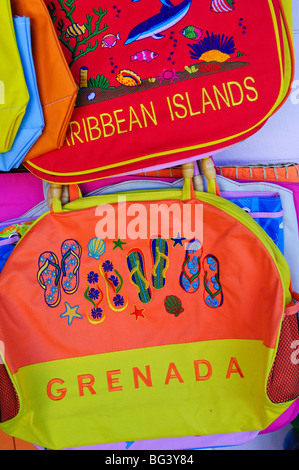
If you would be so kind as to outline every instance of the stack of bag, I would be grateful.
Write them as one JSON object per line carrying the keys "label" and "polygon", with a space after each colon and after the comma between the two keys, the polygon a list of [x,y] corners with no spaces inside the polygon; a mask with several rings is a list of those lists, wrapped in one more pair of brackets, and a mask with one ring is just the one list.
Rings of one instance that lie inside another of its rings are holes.
{"label": "stack of bag", "polygon": [[[5,172],[22,164],[43,182],[45,200],[52,186],[70,186],[67,201],[55,196],[49,207],[43,200],[24,213],[3,217],[0,227],[0,303],[0,429],[41,448],[156,449],[188,449],[241,444],[288,424],[299,412],[298,326],[299,296],[297,207],[292,188],[253,177],[258,168],[244,147],[267,130],[287,107],[295,72],[292,30],[292,5],[290,0],[252,1],[249,7],[232,1],[157,1],[146,8],[142,0],[130,3],[125,11],[105,4],[95,7],[93,1],[6,1],[3,28],[10,32],[9,47],[1,40],[0,49],[4,55],[2,121],[1,168]],[[278,175],[277,157],[266,156]],[[224,172],[240,170],[244,173],[233,176]],[[266,158],[256,157],[260,163],[269,164]],[[249,164],[250,177],[243,177]],[[152,229],[154,214],[159,214]]]}
{"label": "stack of bag", "polygon": [[45,4],[41,1],[37,2],[26,2],[5,0],[2,8],[1,21],[2,31],[6,31],[1,40],[0,52],[2,57],[1,61],[0,106],[1,111],[0,166],[0,171],[8,171],[14,168],[18,168],[26,157],[50,151],[63,146],[66,131],[74,106],[77,93],[77,89],[61,50]]}

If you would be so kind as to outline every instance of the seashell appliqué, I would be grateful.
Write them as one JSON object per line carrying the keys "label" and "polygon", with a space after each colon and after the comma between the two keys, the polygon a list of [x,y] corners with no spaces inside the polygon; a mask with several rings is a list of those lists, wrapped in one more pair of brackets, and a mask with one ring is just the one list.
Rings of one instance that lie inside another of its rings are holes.
{"label": "seashell appliqu\u00e9", "polygon": [[87,246],[88,248],[88,256],[98,260],[105,252],[106,248],[106,243],[100,238],[94,238],[90,240]]}

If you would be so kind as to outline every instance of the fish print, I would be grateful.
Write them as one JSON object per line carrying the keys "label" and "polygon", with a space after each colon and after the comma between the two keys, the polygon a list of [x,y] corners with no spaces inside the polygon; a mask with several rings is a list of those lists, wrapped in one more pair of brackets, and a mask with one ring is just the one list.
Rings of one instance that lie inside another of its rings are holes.
{"label": "fish print", "polygon": [[233,0],[212,0],[211,5],[210,7],[211,11],[218,13],[224,13],[233,11],[235,7],[234,6],[235,1]]}
{"label": "fish print", "polygon": [[115,46],[118,40],[120,40],[120,36],[118,32],[116,35],[112,34],[108,34],[103,37],[101,45],[104,48],[111,48]]}
{"label": "fish print", "polygon": [[145,61],[148,63],[159,56],[159,54],[155,52],[145,49],[145,50],[137,52],[133,55],[131,55],[130,60],[132,61],[136,60],[139,62]]}
{"label": "fish print", "polygon": [[191,25],[189,25],[180,31],[180,34],[189,39],[195,40],[199,40],[203,35],[203,30]]}
{"label": "fish print", "polygon": [[160,0],[162,4],[160,12],[154,16],[134,27],[129,34],[127,39],[124,44],[126,45],[138,40],[144,39],[150,37],[157,39],[161,39],[166,35],[160,34],[164,31],[172,27],[182,19],[188,12],[191,6],[192,0],[184,0],[179,4],[175,6],[172,4],[170,0]]}
{"label": "fish print", "polygon": [[66,30],[65,38],[74,38],[85,33],[86,32],[86,28],[85,25],[80,25],[77,23],[73,23],[75,24],[70,25]]}

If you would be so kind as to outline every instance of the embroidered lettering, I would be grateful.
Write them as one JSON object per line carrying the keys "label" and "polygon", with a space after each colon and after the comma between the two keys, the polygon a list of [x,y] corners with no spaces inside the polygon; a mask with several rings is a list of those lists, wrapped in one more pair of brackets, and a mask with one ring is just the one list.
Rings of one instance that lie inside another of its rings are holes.
{"label": "embroidered lettering", "polygon": [[120,369],[117,370],[107,371],[106,373],[107,377],[108,391],[111,392],[115,391],[119,391],[123,390],[123,387],[121,386],[114,386],[114,384],[119,383],[119,377],[113,377],[116,375],[122,374]]}
{"label": "embroidered lettering", "polygon": [[202,112],[205,113],[206,111],[206,109],[205,109],[207,105],[211,106],[214,111],[216,111],[216,108],[206,89],[204,87],[202,90]]}
{"label": "embroidered lettering", "polygon": [[[236,106],[241,105],[244,99],[244,93],[242,87],[239,83],[235,81],[232,81],[227,83],[229,93],[231,100],[233,106]],[[237,101],[236,102],[236,98],[238,95],[239,100]],[[234,92],[232,91],[233,89],[234,91]]]}
{"label": "embroidered lettering", "polygon": [[[143,389],[146,387],[150,390],[156,386],[166,385],[177,384],[185,385],[185,380],[174,362],[170,362],[166,368],[165,382],[162,376],[154,381],[152,375],[152,370],[149,364],[142,367],[132,367],[132,373],[131,389]],[[99,393],[95,385],[96,381],[96,377],[89,373],[77,375],[77,391],[70,390],[69,398],[73,397],[75,392],[81,397],[86,398]],[[213,371],[210,361],[203,359],[193,360],[194,370],[195,373],[193,377],[189,375],[189,381],[185,386],[189,387],[190,381],[195,382],[202,383],[202,387],[211,378]],[[59,401],[64,399],[67,395],[68,388],[66,386],[62,387],[65,383],[63,379],[59,378],[54,378],[48,381],[46,389],[48,398],[54,401]],[[122,369],[106,370],[107,392],[121,391],[130,389],[128,385],[125,388],[120,382]],[[219,373],[217,377],[224,379],[230,379],[232,374],[238,374],[241,379],[245,378],[236,357],[231,357],[229,363],[227,372],[225,377],[225,370]],[[299,341],[292,342],[292,349],[296,349],[293,359],[299,363]],[[101,373],[100,377],[104,378]]]}
{"label": "embroidered lettering", "polygon": [[[209,361],[205,360],[195,360],[194,363],[195,373],[196,381],[202,381],[207,380],[211,377],[212,373],[212,367]],[[205,366],[206,370],[205,376],[200,374],[199,366],[203,364]]]}
{"label": "embroidered lettering", "polygon": [[[244,376],[238,363],[237,359],[234,357],[232,357],[229,364],[228,371],[226,377],[226,378],[230,378],[231,374],[234,373],[238,373],[242,379]],[[235,369],[234,367],[235,365]]]}
{"label": "embroidered lettering", "polygon": [[178,379],[180,383],[184,383],[184,381],[181,376],[175,364],[170,362],[166,377],[165,384],[166,385],[168,385],[171,378],[172,379]]}
{"label": "embroidered lettering", "polygon": [[[115,132],[115,127],[112,122],[112,118],[110,114],[108,113],[102,113],[101,115],[100,113],[100,118],[103,130],[103,135],[104,137],[108,137],[112,136]],[[106,127],[107,128],[112,130],[110,132],[106,131]],[[107,120],[105,123],[106,118],[107,116]]]}
{"label": "embroidered lettering", "polygon": [[123,109],[119,109],[121,110],[116,110],[113,112],[116,123],[117,129],[117,133],[119,134],[127,132],[129,130],[125,129],[121,130],[120,125],[120,123],[126,122],[126,120],[125,119],[121,119],[118,117],[118,113],[122,113],[123,111]]}
{"label": "embroidered lettering", "polygon": [[244,81],[244,85],[247,90],[253,91],[254,95],[252,97],[247,94],[246,93],[246,97],[249,101],[253,102],[257,100],[258,98],[258,94],[257,90],[253,87],[251,85],[251,87],[247,85],[247,82],[250,81],[254,83],[256,83],[255,82],[254,78],[250,77],[246,77]]}
{"label": "embroidered lettering", "polygon": [[50,399],[56,401],[62,400],[65,396],[67,392],[67,389],[65,388],[56,389],[55,394],[53,393],[52,388],[54,384],[60,384],[60,385],[64,384],[64,381],[63,380],[58,378],[53,378],[55,379],[50,380],[47,386],[47,394]]}
{"label": "embroidered lettering", "polygon": [[231,107],[231,105],[228,94],[227,89],[225,84],[223,82],[222,86],[223,86],[224,95],[223,95],[214,84],[213,88],[214,92],[216,101],[217,103],[218,109],[221,110],[221,105],[219,100],[219,96],[220,97],[227,107]]}
{"label": "embroidered lettering", "polygon": [[[89,132],[89,137],[91,141],[96,140],[100,138],[102,133],[99,127],[99,123],[97,118],[94,116],[90,116],[86,118],[86,119]],[[93,125],[91,125],[91,121],[93,121],[96,123]]]}
{"label": "embroidered lettering", "polygon": [[140,106],[144,122],[144,126],[147,127],[147,121],[146,116],[148,116],[155,126],[156,125],[158,124],[155,111],[152,100],[150,103],[151,109],[151,114],[148,110],[142,103]]}
{"label": "embroidered lettering", "polygon": [[77,376],[78,381],[79,395],[80,396],[84,396],[84,388],[87,388],[91,394],[96,394],[95,390],[93,389],[93,385],[95,381],[94,377],[90,374],[83,374],[85,375],[81,375]]}
{"label": "embroidered lettering", "polygon": [[132,372],[133,370],[134,385],[136,389],[139,388],[139,380],[137,379],[141,378],[141,379],[147,387],[151,387],[153,386],[152,383],[150,367],[148,364],[146,367],[145,365],[146,373],[146,377],[137,367],[133,367]]}
{"label": "embroidered lettering", "polygon": [[[74,136],[80,143],[84,143],[84,141],[79,135],[81,131],[81,129],[80,124],[76,121],[71,121],[69,124],[71,135],[71,140],[74,146],[75,144]],[[76,130],[73,129],[74,126],[76,126]]]}

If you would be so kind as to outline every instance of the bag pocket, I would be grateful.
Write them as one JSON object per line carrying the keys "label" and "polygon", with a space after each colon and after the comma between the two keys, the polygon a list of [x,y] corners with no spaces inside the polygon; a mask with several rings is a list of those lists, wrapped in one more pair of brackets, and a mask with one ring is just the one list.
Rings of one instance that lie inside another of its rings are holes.
{"label": "bag pocket", "polygon": [[[18,397],[16,391],[14,387],[4,364],[0,362],[0,424],[13,418],[18,414],[20,406]],[[0,359],[1,362],[1,356]]]}
{"label": "bag pocket", "polygon": [[276,356],[270,373],[268,378],[267,387],[267,394],[272,403],[282,403],[294,400],[299,397],[299,295],[293,293],[293,302],[286,306],[280,334]]}

